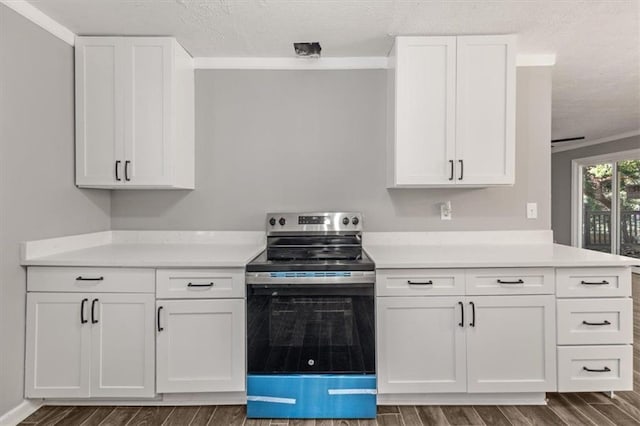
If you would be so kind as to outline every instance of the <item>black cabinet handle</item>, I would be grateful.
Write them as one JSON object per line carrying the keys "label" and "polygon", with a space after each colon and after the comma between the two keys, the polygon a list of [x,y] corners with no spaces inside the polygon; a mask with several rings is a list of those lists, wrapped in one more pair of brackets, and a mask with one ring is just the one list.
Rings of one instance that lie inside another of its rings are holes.
{"label": "black cabinet handle", "polygon": [[95,309],[96,303],[100,300],[96,298],[96,299],[93,300],[91,304],[91,323],[94,324],[98,323],[98,321],[99,320],[95,319]]}
{"label": "black cabinet handle", "polygon": [[200,284],[189,282],[187,285],[187,287],[210,287],[214,286],[214,282]]}
{"label": "black cabinet handle", "polygon": [[87,298],[84,298],[81,303],[80,315],[81,323],[82,324],[84,324],[88,322],[89,321],[84,318],[85,303],[89,301],[88,300]]}
{"label": "black cabinet handle", "polygon": [[80,276],[79,276],[75,279],[78,281],[100,281],[104,280],[104,278],[103,276],[97,277],[93,277],[87,278]]}
{"label": "black cabinet handle", "polygon": [[602,321],[604,322],[594,322],[582,321],[582,324],[592,326],[600,326],[611,325],[611,323],[607,320]]}
{"label": "black cabinet handle", "polygon": [[604,280],[600,282],[595,282],[581,281],[581,284],[584,285],[608,285],[609,283],[608,281]]}
{"label": "black cabinet handle", "polygon": [[450,174],[449,181],[455,180],[454,179],[454,162],[453,160],[449,160],[450,166]]}
{"label": "black cabinet handle", "polygon": [[583,366],[583,370],[585,371],[592,372],[610,372],[611,370],[610,368],[605,366],[604,368],[600,369],[592,369],[588,368],[585,366]]}
{"label": "black cabinet handle", "polygon": [[163,306],[159,306],[157,309],[157,331],[160,332],[164,330],[163,326],[162,328],[161,325],[160,321],[161,315],[161,311],[163,308]]}
{"label": "black cabinet handle", "polygon": [[464,327],[464,306],[463,302],[459,301],[458,303],[461,309],[461,322],[460,322],[457,324],[461,327]]}
{"label": "black cabinet handle", "polygon": [[524,281],[521,279],[519,279],[515,281],[509,281],[498,279],[497,278],[497,283],[502,284],[524,284]]}
{"label": "black cabinet handle", "polygon": [[407,280],[407,284],[412,285],[433,285],[433,281],[429,280],[430,281],[421,282],[417,281]]}
{"label": "black cabinet handle", "polygon": [[463,180],[464,170],[464,165],[463,160],[458,160],[460,164],[460,176],[458,180]]}
{"label": "black cabinet handle", "polygon": [[116,181],[120,181],[122,180],[119,176],[119,170],[121,162],[122,161],[118,160],[115,163],[115,177]]}
{"label": "black cabinet handle", "polygon": [[474,302],[469,302],[470,306],[471,304],[472,312],[472,319],[470,324],[468,324],[472,327],[475,327],[476,319],[475,306]]}
{"label": "black cabinet handle", "polygon": [[129,181],[131,180],[129,176],[129,167],[132,161],[128,160],[126,161],[125,162],[124,172],[125,176],[125,181]]}

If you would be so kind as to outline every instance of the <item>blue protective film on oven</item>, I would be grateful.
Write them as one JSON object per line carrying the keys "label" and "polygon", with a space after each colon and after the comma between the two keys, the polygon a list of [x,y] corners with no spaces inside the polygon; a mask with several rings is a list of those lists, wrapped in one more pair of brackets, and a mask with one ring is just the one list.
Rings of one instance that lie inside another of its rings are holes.
{"label": "blue protective film on oven", "polygon": [[376,418],[376,375],[247,375],[247,418]]}

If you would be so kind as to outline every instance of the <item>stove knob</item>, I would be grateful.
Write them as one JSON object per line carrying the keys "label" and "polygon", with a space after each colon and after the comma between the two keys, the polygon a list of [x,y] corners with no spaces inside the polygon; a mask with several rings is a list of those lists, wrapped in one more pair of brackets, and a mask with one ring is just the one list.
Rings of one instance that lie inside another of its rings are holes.
{"label": "stove knob", "polygon": [[359,221],[358,217],[353,217],[352,222],[353,225],[358,225]]}
{"label": "stove knob", "polygon": [[344,225],[348,225],[349,223],[349,219],[348,217],[344,217],[342,221],[342,222]]}
{"label": "stove knob", "polygon": [[276,219],[275,218],[271,218],[269,219],[269,223],[271,226],[275,226],[276,222]]}
{"label": "stove knob", "polygon": [[279,220],[279,224],[282,226],[283,226],[287,223],[286,222],[285,218],[281,217]]}

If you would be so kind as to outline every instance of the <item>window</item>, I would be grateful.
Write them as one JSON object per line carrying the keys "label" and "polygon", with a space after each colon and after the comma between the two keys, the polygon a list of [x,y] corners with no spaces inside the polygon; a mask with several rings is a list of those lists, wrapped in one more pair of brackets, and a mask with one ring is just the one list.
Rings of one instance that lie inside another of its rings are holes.
{"label": "window", "polygon": [[573,160],[572,244],[582,248],[640,258],[640,150],[634,150],[594,157]]}

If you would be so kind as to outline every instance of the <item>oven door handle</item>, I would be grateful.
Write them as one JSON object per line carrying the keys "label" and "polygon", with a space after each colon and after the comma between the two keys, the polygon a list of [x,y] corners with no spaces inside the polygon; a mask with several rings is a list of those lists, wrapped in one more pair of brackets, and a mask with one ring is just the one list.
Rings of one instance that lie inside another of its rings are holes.
{"label": "oven door handle", "polygon": [[251,284],[247,285],[248,293],[248,297],[256,296],[281,297],[294,297],[298,296],[311,297],[329,297],[374,296],[374,285],[371,283],[326,284],[318,283],[316,284]]}

